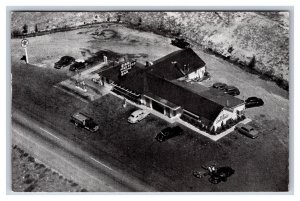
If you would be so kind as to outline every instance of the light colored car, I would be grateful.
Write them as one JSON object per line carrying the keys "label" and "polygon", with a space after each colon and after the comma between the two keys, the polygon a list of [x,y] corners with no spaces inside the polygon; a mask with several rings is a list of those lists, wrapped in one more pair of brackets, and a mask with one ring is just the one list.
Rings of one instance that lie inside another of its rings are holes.
{"label": "light colored car", "polygon": [[236,125],[235,130],[238,130],[241,134],[245,134],[244,135],[253,139],[258,137],[258,131],[256,130],[252,127],[248,125],[242,124],[244,123],[240,123]]}
{"label": "light colored car", "polygon": [[128,121],[130,123],[136,123],[142,120],[149,115],[149,112],[146,110],[144,110],[140,109],[135,111],[129,116]]}

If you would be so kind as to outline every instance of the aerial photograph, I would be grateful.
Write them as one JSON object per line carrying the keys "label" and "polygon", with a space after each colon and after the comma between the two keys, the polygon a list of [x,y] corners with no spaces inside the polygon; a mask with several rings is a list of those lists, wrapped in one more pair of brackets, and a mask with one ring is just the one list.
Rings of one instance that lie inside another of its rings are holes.
{"label": "aerial photograph", "polygon": [[289,105],[290,10],[284,10],[155,10],[143,11],[121,10],[115,11],[93,10],[9,10],[9,34],[11,89],[11,130],[8,136],[11,140],[10,149],[10,188],[12,192],[168,192],[289,192],[291,185],[290,176]]}

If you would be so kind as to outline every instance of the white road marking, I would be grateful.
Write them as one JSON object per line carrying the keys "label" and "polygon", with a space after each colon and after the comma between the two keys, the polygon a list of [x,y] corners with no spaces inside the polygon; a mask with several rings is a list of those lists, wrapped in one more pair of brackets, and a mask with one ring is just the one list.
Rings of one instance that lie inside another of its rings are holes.
{"label": "white road marking", "polygon": [[53,137],[57,139],[59,139],[59,138],[48,131],[40,127],[40,129]]}
{"label": "white road marking", "polygon": [[111,168],[97,160],[92,157],[90,157],[91,159],[105,167],[111,170],[113,170]]}

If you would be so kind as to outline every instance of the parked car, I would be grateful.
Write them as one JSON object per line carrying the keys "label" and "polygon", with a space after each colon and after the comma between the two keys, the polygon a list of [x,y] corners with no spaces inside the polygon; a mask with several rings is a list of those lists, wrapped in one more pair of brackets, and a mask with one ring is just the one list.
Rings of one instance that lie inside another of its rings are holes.
{"label": "parked car", "polygon": [[139,109],[139,110],[134,111],[128,118],[128,122],[131,123],[136,123],[142,120],[148,116],[149,114],[150,113],[146,110]]}
{"label": "parked car", "polygon": [[224,93],[234,96],[236,96],[240,94],[240,92],[238,88],[234,86],[227,86],[225,89]]}
{"label": "parked car", "polygon": [[70,65],[75,62],[75,58],[74,58],[70,56],[63,56],[59,61],[55,63],[54,68],[59,69],[66,66]]}
{"label": "parked car", "polygon": [[171,39],[171,44],[178,47],[183,49],[190,48],[190,44],[189,43],[184,40],[186,39],[180,38],[176,38],[172,40]]}
{"label": "parked car", "polygon": [[220,167],[216,168],[216,170],[210,174],[209,182],[214,183],[212,184],[217,184],[221,182],[221,181],[226,182],[228,177],[229,177],[235,173],[235,169],[234,171],[231,167],[225,166],[224,167]]}
{"label": "parked car", "polygon": [[242,123],[240,123],[236,125],[235,130],[239,131],[242,134],[253,139],[257,138],[258,136],[258,131],[257,131],[252,127],[250,125],[246,125]]}
{"label": "parked car", "polygon": [[74,123],[76,127],[82,127],[92,132],[94,132],[98,130],[99,128],[99,126],[94,122],[92,118],[91,118],[86,115],[79,112],[76,113],[71,116],[71,122]]}
{"label": "parked car", "polygon": [[183,130],[179,127],[181,126],[176,126],[174,127],[169,127],[165,128],[158,133],[156,137],[155,137],[157,141],[162,142],[168,139],[176,136],[181,135],[183,134]]}
{"label": "parked car", "polygon": [[248,97],[250,98],[246,99],[245,103],[245,107],[247,108],[256,107],[264,105],[264,101],[262,99],[255,97]]}
{"label": "parked car", "polygon": [[86,67],[84,62],[76,62],[72,64],[69,69],[71,71],[79,70],[85,68]]}
{"label": "parked car", "polygon": [[218,83],[214,83],[212,86],[212,87],[220,90],[225,91],[227,86],[225,83],[217,82]]}

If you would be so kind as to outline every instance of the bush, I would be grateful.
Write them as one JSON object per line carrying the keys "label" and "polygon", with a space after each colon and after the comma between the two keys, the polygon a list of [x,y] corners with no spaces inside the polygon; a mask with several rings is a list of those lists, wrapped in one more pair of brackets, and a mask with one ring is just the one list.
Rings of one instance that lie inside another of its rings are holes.
{"label": "bush", "polygon": [[19,30],[13,30],[11,34],[12,37],[17,37],[22,35],[21,31]]}
{"label": "bush", "polygon": [[32,184],[23,191],[25,192],[32,192],[36,186],[36,183],[34,183]]}
{"label": "bush", "polygon": [[83,190],[82,188],[80,192],[88,192],[87,189],[83,188]]}
{"label": "bush", "polygon": [[31,156],[29,156],[28,159],[28,161],[34,163],[35,161],[35,159]]}
{"label": "bush", "polygon": [[222,128],[220,127],[218,127],[215,132],[216,134],[220,134],[222,132]]}
{"label": "bush", "polygon": [[23,29],[22,33],[25,34],[29,33],[28,32],[28,25],[26,24],[24,24],[22,28]]}

